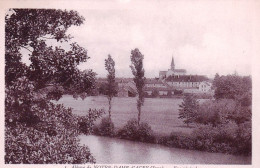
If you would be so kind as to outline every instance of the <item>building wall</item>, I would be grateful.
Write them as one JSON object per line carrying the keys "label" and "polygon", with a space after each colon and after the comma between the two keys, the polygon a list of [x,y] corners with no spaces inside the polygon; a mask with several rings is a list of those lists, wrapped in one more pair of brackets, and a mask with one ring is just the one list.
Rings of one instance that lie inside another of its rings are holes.
{"label": "building wall", "polygon": [[175,75],[186,75],[186,72],[177,72],[173,70],[169,69],[166,73],[166,77],[167,77]]}
{"label": "building wall", "polygon": [[210,92],[211,88],[211,84],[207,82],[201,82],[201,84],[199,86],[199,90],[202,92]]}
{"label": "building wall", "polygon": [[166,87],[163,83],[159,84],[152,83],[148,83],[144,85],[147,87],[162,87],[166,88]]}
{"label": "building wall", "polygon": [[168,77],[174,75],[174,71],[170,69],[166,72],[166,77]]}
{"label": "building wall", "polygon": [[201,91],[197,88],[193,88],[191,89],[184,89],[183,92],[186,93],[201,93]]}
{"label": "building wall", "polygon": [[128,91],[126,90],[119,90],[118,93],[118,97],[128,97]]}
{"label": "building wall", "polygon": [[201,82],[185,82],[181,81],[183,82],[166,82],[169,86],[174,87],[192,87],[196,88],[199,87],[200,83]]}
{"label": "building wall", "polygon": [[168,91],[159,91],[159,95],[167,95]]}

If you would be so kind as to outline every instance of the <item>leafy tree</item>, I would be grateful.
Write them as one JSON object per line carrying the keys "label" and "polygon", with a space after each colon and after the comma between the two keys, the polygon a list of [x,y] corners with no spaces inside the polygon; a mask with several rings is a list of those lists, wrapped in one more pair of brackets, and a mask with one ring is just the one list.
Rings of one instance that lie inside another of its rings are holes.
{"label": "leafy tree", "polygon": [[[71,109],[67,109],[60,105],[53,104],[50,100],[58,100],[63,93],[62,90],[71,90],[73,93],[86,95],[94,86],[95,82],[95,73],[91,71],[80,71],[77,67],[81,62],[85,62],[88,58],[86,50],[75,43],[70,43],[70,49],[65,50],[60,46],[53,47],[47,45],[50,41],[60,44],[69,43],[71,36],[66,34],[67,29],[73,25],[78,26],[82,24],[84,20],[76,11],[66,11],[50,9],[46,10],[38,9],[12,9],[6,13],[5,22],[5,91],[6,95],[5,102],[5,124],[6,128],[5,133],[5,149],[6,153],[5,158],[5,163],[83,163],[96,161],[91,155],[87,147],[80,146],[77,137],[79,133],[79,124],[77,116],[72,114]],[[22,50],[27,50],[29,53],[30,66],[23,63],[22,58],[26,53]],[[93,111],[88,117],[91,122],[99,115],[99,111]],[[53,89],[45,89],[50,87]]]}
{"label": "leafy tree", "polygon": [[107,89],[106,91],[109,104],[109,118],[111,121],[111,105],[112,107],[111,102],[113,97],[116,96],[117,93],[115,79],[115,70],[114,65],[115,67],[115,63],[114,61],[110,55],[109,54],[107,59],[105,59],[105,67],[108,72],[107,79]]}
{"label": "leafy tree", "polygon": [[141,122],[139,125],[138,122],[136,119],[130,119],[125,126],[119,130],[117,135],[119,138],[131,140],[135,141],[146,142],[151,142],[151,143],[155,142],[155,137],[150,125],[147,123]]}
{"label": "leafy tree", "polygon": [[109,117],[106,117],[102,118],[102,119],[99,125],[94,127],[94,134],[104,136],[109,136],[111,137],[115,135],[115,130],[114,125],[112,121]]}
{"label": "leafy tree", "polygon": [[194,122],[197,116],[197,112],[199,107],[199,103],[198,102],[192,94],[186,94],[183,99],[183,102],[178,106],[180,107],[179,112],[179,117],[177,118],[184,119],[184,121],[183,122],[187,124],[188,127],[190,123]]}
{"label": "leafy tree", "polygon": [[206,124],[204,125],[210,124],[214,127],[215,127],[221,124],[225,124],[230,121],[231,114],[232,116],[235,112],[236,108],[236,104],[234,100],[228,99],[222,99],[220,100],[212,100],[206,101],[201,104],[200,104],[199,108],[195,122],[202,124]]}
{"label": "leafy tree", "polygon": [[159,91],[157,89],[153,89],[151,94],[153,98],[154,97],[158,97],[159,95]]}
{"label": "leafy tree", "polygon": [[141,112],[141,106],[143,105],[144,101],[144,93],[145,79],[144,74],[143,61],[144,57],[137,47],[136,49],[132,50],[131,53],[131,63],[130,67],[134,76],[134,81],[137,89],[138,97],[137,103],[138,115],[138,126],[140,122]]}
{"label": "leafy tree", "polygon": [[[37,90],[45,87],[50,84],[61,85],[67,90],[73,89],[75,92],[80,93],[88,91],[93,87],[95,73],[89,71],[81,72],[76,66],[85,61],[90,58],[87,55],[87,50],[75,43],[70,43],[70,50],[67,51],[60,46],[53,47],[47,45],[50,41],[54,43],[60,44],[68,43],[72,37],[66,34],[67,29],[73,25],[78,26],[82,24],[84,20],[84,18],[78,15],[77,11],[66,11],[50,9],[46,10],[26,9],[11,9],[5,19],[6,24],[5,27],[5,45],[6,49],[5,56],[5,66],[6,84],[9,85],[20,77],[25,76],[31,81],[34,81],[34,85]],[[27,67],[21,60],[24,54],[21,49],[27,50],[30,62],[32,63]]]}
{"label": "leafy tree", "polygon": [[168,91],[167,94],[168,97],[171,97],[173,95],[172,92],[173,91]]}
{"label": "leafy tree", "polygon": [[217,82],[219,81],[219,77],[220,77],[218,73],[216,73],[214,78],[212,87],[214,88],[218,85]]}
{"label": "leafy tree", "polygon": [[221,76],[220,77],[216,75],[214,81],[215,91],[215,95],[214,95],[217,100],[226,99],[232,99],[234,100],[236,105],[234,106],[236,107],[233,113],[231,114],[230,114],[229,118],[233,120],[238,124],[251,120],[251,115],[252,95],[252,81],[250,76],[240,76],[236,74],[233,75]]}
{"label": "leafy tree", "polygon": [[214,97],[217,99],[224,99],[222,98],[231,99],[238,99],[246,94],[252,90],[252,84],[251,77],[249,76],[242,76],[234,75],[220,76],[220,78],[217,74],[214,79],[213,85],[215,88],[215,93]]}

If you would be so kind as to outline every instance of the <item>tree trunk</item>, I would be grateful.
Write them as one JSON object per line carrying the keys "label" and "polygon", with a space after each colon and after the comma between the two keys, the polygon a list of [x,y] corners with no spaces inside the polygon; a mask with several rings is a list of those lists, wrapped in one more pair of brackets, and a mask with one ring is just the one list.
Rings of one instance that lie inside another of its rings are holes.
{"label": "tree trunk", "polygon": [[109,114],[109,118],[111,121],[111,98],[109,98],[108,102],[109,100],[109,111],[108,109]]}
{"label": "tree trunk", "polygon": [[137,106],[138,110],[138,127],[140,125],[140,121],[141,113],[141,103],[139,101]]}

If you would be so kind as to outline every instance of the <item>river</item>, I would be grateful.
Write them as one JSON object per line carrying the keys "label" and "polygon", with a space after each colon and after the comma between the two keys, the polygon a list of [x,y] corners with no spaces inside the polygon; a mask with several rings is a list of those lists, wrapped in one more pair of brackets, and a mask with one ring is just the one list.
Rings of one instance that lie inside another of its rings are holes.
{"label": "river", "polygon": [[213,153],[198,151],[173,148],[155,144],[150,144],[119,139],[99,136],[89,135],[83,135],[79,136],[81,144],[87,145],[89,147],[92,154],[95,157],[98,164],[251,164],[251,157],[239,156],[230,155],[219,153]]}

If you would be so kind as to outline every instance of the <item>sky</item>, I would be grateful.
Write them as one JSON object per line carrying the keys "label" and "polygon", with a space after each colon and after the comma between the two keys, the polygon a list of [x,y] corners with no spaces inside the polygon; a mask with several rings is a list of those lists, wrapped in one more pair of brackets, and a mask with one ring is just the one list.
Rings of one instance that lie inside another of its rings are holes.
{"label": "sky", "polygon": [[175,63],[175,68],[186,69],[188,74],[192,74],[205,75],[212,78],[217,72],[221,75],[232,74],[236,72],[240,75],[251,75],[252,56],[253,46],[252,47],[253,29],[252,4],[245,1],[170,1],[150,1],[118,0],[116,1],[101,1],[95,5],[76,9],[85,19],[84,24],[78,27],[76,26],[71,27],[67,32],[73,36],[73,41],[75,41],[88,50],[88,54],[91,58],[87,62],[80,65],[79,69],[91,69],[98,74],[98,77],[105,77],[107,73],[104,66],[104,61],[110,53],[115,62],[116,74],[117,77],[133,77],[129,65],[131,64],[130,59],[131,50],[138,48],[144,56],[145,77],[158,77],[159,71],[168,70],[173,56]]}

